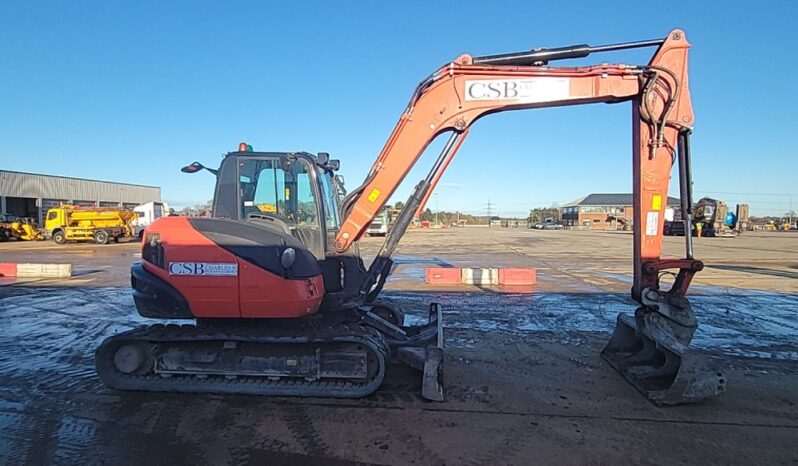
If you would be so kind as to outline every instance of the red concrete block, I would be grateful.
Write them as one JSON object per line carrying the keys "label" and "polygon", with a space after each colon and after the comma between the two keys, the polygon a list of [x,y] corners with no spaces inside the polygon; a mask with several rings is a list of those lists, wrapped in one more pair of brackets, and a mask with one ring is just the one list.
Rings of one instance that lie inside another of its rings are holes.
{"label": "red concrete block", "polygon": [[532,285],[536,284],[536,269],[532,268],[501,268],[499,271],[499,284],[511,286]]}
{"label": "red concrete block", "polygon": [[457,285],[461,283],[461,268],[445,268],[433,267],[425,269],[425,281],[427,284],[446,285]]}
{"label": "red concrete block", "polygon": [[17,263],[0,263],[0,277],[17,277]]}

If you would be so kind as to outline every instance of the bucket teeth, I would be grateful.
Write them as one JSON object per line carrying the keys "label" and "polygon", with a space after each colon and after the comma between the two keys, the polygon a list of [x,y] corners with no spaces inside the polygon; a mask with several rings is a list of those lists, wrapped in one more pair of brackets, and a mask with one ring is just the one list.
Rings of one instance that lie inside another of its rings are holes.
{"label": "bucket teeth", "polygon": [[[666,330],[664,326],[653,325],[641,329],[636,318],[630,315],[620,314],[612,337],[602,352],[602,357],[638,390],[657,406],[698,402],[717,395],[725,391],[725,377],[711,360],[689,348]],[[657,319],[649,319],[639,316],[644,326],[649,322],[657,322]]]}

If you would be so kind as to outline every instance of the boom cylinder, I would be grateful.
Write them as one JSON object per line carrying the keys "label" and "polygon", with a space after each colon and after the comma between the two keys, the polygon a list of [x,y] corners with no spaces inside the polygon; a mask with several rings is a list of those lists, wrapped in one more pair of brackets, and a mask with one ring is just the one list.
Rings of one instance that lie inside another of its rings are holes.
{"label": "boom cylinder", "polygon": [[680,131],[678,138],[678,157],[679,167],[680,199],[681,213],[685,231],[686,259],[693,259],[692,222],[692,179],[690,161],[690,156],[689,131]]}
{"label": "boom cylinder", "polygon": [[574,45],[563,47],[534,49],[529,51],[474,57],[473,63],[485,65],[538,66],[546,64],[550,61],[568,59],[583,58],[593,53],[604,52],[661,45],[666,39],[649,40],[605,45],[592,47],[586,44]]}

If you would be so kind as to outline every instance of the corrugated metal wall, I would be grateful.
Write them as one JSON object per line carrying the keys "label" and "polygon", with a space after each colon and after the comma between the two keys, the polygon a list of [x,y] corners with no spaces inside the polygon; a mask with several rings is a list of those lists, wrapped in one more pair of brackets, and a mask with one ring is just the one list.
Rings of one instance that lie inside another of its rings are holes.
{"label": "corrugated metal wall", "polygon": [[6,171],[0,170],[0,196],[13,197],[57,199],[93,201],[117,202],[140,204],[152,201],[161,201],[160,187],[155,187],[72,178]]}

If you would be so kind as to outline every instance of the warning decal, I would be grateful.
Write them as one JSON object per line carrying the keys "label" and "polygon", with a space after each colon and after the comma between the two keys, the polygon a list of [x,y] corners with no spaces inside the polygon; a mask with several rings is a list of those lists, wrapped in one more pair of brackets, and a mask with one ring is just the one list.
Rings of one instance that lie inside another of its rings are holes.
{"label": "warning decal", "polygon": [[652,204],[651,209],[654,210],[658,211],[662,209],[662,195],[656,194],[652,196]]}
{"label": "warning decal", "polygon": [[646,219],[646,229],[645,234],[648,236],[655,236],[658,234],[659,212],[648,212]]}

